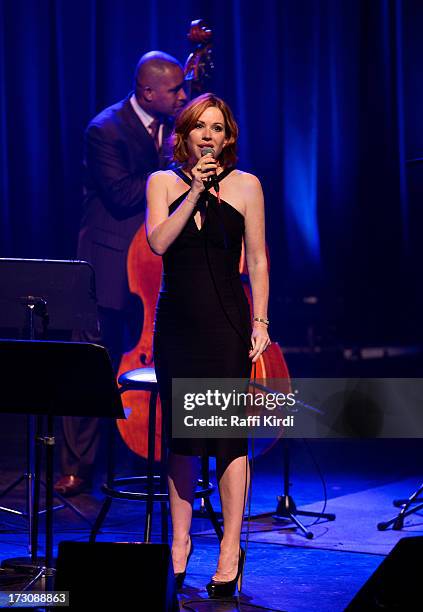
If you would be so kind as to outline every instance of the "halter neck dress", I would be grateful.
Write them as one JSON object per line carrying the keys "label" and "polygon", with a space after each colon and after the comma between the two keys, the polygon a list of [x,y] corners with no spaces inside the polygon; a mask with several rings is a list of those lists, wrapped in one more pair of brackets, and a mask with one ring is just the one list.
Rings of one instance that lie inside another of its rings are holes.
{"label": "halter neck dress", "polygon": [[[162,283],[156,308],[154,342],[154,359],[162,407],[165,419],[167,447],[173,452],[183,455],[214,456],[230,460],[248,453],[248,441],[244,439],[192,438],[171,438],[172,402],[172,378],[249,378],[251,370],[251,361],[248,356],[250,347],[251,319],[249,305],[242,285],[239,268],[244,228],[244,216],[228,202],[219,202],[215,196],[205,191],[181,232],[163,256]],[[169,206],[169,216],[175,211],[187,195],[188,189]],[[201,228],[197,227],[194,216],[201,208],[205,213]],[[189,187],[192,181],[180,170],[173,170]],[[217,177],[220,183],[234,169],[226,169]]]}

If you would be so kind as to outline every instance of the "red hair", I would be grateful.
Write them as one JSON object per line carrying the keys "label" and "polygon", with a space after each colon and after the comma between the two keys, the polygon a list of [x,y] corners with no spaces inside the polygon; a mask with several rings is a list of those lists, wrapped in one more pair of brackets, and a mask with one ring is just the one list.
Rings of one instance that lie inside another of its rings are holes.
{"label": "red hair", "polygon": [[173,145],[173,156],[175,160],[183,163],[187,161],[189,157],[186,141],[189,134],[194,128],[199,118],[208,107],[216,107],[221,111],[224,118],[225,134],[227,142],[219,156],[218,160],[223,167],[231,167],[235,166],[237,159],[236,150],[236,146],[238,135],[238,127],[231,110],[227,104],[221,99],[211,93],[205,93],[191,100],[181,111],[176,118],[172,135]]}

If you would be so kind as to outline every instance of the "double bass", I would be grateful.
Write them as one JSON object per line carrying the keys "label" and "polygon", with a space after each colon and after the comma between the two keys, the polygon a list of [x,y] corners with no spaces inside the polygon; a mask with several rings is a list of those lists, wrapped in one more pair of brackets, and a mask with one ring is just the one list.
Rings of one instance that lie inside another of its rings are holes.
{"label": "double bass", "polygon": [[[143,223],[135,235],[128,251],[127,267],[129,290],[143,303],[144,317],[141,334],[135,346],[122,356],[117,377],[130,370],[145,367],[154,367],[153,352],[153,339],[155,308],[161,283],[162,259],[151,251],[147,241],[145,223]],[[188,38],[193,47],[184,67],[184,73],[190,97],[194,97],[205,91],[213,68],[212,51],[212,32],[202,19],[191,22]],[[149,391],[128,391],[122,397],[127,420],[118,420],[117,424],[121,437],[130,449],[142,458],[148,458],[148,437]],[[274,341],[260,357],[256,364],[255,374],[257,379],[279,378],[290,379],[287,368],[281,349]],[[156,422],[155,459],[159,462],[161,451],[161,405],[158,399]],[[252,309],[252,300],[248,280],[248,272],[243,249],[240,265],[240,271],[244,280],[244,289]]]}

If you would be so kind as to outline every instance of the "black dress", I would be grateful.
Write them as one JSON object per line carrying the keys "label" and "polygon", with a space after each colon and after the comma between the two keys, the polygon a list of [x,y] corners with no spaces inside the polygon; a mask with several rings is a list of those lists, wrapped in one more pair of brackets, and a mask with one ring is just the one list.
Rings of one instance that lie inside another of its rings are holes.
{"label": "black dress", "polygon": [[[249,378],[251,370],[251,361],[248,356],[250,345],[251,326],[249,305],[240,279],[239,266],[244,228],[244,216],[228,203],[223,201],[219,204],[215,196],[204,191],[199,202],[180,234],[163,256],[163,270],[162,283],[156,310],[154,341],[154,358],[161,401],[165,417],[168,447],[172,452],[184,455],[211,455],[231,460],[248,453],[248,441],[244,439],[202,439],[171,438],[171,402],[172,378]],[[197,228],[194,216],[202,205],[206,210],[201,230]],[[186,196],[186,192],[168,207],[170,215]],[[192,182],[182,171],[176,170],[177,174],[190,186]],[[226,169],[218,177],[219,182],[233,170]]]}

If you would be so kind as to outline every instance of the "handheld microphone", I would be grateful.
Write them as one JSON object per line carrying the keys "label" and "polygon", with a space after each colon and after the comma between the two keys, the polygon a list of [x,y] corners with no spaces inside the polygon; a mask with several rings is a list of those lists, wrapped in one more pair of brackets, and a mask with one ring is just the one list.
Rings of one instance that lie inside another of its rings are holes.
{"label": "handheld microphone", "polygon": [[[211,176],[210,176],[207,181],[209,186],[213,186],[217,195],[219,200],[219,192],[220,188],[219,186],[219,182],[217,179],[217,175],[215,174]],[[215,157],[215,152],[213,148],[211,147],[203,147],[201,152],[201,156],[206,156],[204,155],[212,154],[213,157]]]}

